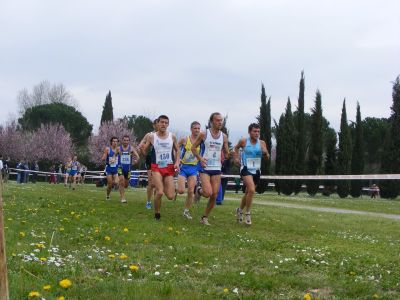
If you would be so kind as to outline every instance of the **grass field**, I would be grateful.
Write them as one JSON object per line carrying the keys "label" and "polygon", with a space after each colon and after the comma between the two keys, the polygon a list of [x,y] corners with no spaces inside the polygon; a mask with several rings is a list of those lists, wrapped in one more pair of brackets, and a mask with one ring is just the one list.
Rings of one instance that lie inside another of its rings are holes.
{"label": "grass field", "polygon": [[[130,190],[127,195],[128,205],[119,204],[117,192],[112,194],[112,201],[104,202],[105,190],[91,185],[80,186],[74,191],[58,186],[37,183],[19,186],[10,182],[4,191],[5,226],[11,299],[27,299],[30,292],[37,291],[44,299],[56,299],[60,296],[71,299],[303,299],[307,293],[314,299],[400,299],[400,221],[364,216],[314,212],[306,210],[257,205],[252,209],[253,225],[236,224],[234,212],[237,201],[228,201],[214,210],[210,219],[211,227],[204,227],[198,223],[205,204],[204,198],[193,210],[194,219],[190,221],[182,218],[183,196],[175,202],[164,200],[160,222],[153,220],[153,212],[145,209],[145,193],[141,190]],[[379,212],[400,213],[400,201],[364,200],[347,200],[299,197],[280,197],[273,193],[262,196],[257,195],[257,199],[265,198],[270,201],[299,202],[309,205],[338,207]],[[67,288],[60,287],[59,281],[69,279],[73,285]]]}

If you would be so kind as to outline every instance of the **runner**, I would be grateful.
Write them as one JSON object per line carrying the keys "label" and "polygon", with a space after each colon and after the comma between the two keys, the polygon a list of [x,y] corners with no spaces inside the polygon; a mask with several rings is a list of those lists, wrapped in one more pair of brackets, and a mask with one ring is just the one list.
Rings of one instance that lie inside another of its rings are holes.
{"label": "runner", "polygon": [[[185,203],[185,209],[182,215],[188,219],[193,219],[189,211],[193,203],[195,185],[196,185],[198,171],[199,167],[198,160],[191,151],[192,145],[199,135],[200,131],[200,123],[196,121],[191,123],[191,135],[185,138],[182,138],[179,143],[179,146],[181,150],[181,163],[180,172],[178,176],[177,185],[178,183],[177,193],[184,194],[186,179],[188,188],[187,193],[187,197]],[[199,152],[200,146],[197,147],[197,152]]]}
{"label": "runner", "polygon": [[[152,146],[151,146],[146,154],[145,161],[145,167],[147,171],[147,179],[148,179],[146,188],[147,196],[146,208],[151,210],[152,206],[152,203],[151,198],[152,200],[155,191],[154,186],[152,182],[151,161]],[[140,143],[138,147],[138,152],[140,152],[147,140],[151,138],[152,136],[157,130],[158,119],[153,120],[153,127],[154,131],[152,132],[147,133]]]}
{"label": "runner", "polygon": [[68,160],[65,164],[65,174],[64,181],[64,185],[66,188],[69,180],[69,175],[70,175],[72,159],[70,158],[68,158]]}
{"label": "runner", "polygon": [[[201,132],[192,146],[192,151],[201,164],[200,173],[200,178],[202,187],[197,189],[195,197],[196,197],[195,202],[201,196],[209,199],[204,215],[201,218],[201,223],[205,225],[210,225],[208,221],[208,217],[215,204],[217,196],[219,191],[221,179],[222,156],[224,152],[225,159],[229,159],[228,137],[221,131],[223,124],[223,119],[221,114],[217,112],[211,114],[209,121],[209,128],[205,132]],[[202,145],[201,154],[196,150],[199,145]]]}
{"label": "runner", "polygon": [[[242,198],[240,206],[236,210],[237,222],[242,222],[243,216],[243,209],[245,209],[245,222],[248,226],[252,224],[250,211],[254,194],[260,179],[260,172],[262,156],[268,160],[269,156],[268,150],[265,142],[259,139],[260,135],[260,126],[255,123],[251,123],[248,128],[249,137],[240,139],[238,143],[234,148],[234,153],[235,163],[242,166],[240,174],[244,185],[246,186],[245,193]],[[241,158],[241,162],[239,162],[239,156],[240,148],[242,151]]]}
{"label": "runner", "polygon": [[102,157],[102,160],[106,162],[106,173],[107,183],[106,200],[110,200],[110,194],[113,187],[113,184],[118,184],[118,167],[119,161],[118,157],[119,153],[118,142],[118,138],[113,136],[110,140],[110,146],[106,146]]}
{"label": "runner", "polygon": [[179,165],[180,161],[178,145],[175,135],[167,131],[169,123],[169,118],[162,114],[158,119],[158,131],[150,136],[142,147],[142,153],[146,154],[151,144],[153,146],[152,153],[151,167],[152,175],[152,183],[154,184],[156,191],[154,202],[155,214],[155,219],[160,221],[161,214],[160,216],[161,198],[164,193],[171,201],[174,197],[175,191],[173,178],[175,171],[179,171]]}
{"label": "runner", "polygon": [[[77,180],[78,176],[78,171],[80,167],[80,163],[77,160],[77,156],[75,155],[70,165],[71,167],[69,175],[69,179],[70,177],[72,180],[72,190],[75,190]],[[69,187],[71,188],[71,183],[70,181]]]}
{"label": "runner", "polygon": [[119,189],[120,193],[121,203],[127,203],[125,196],[125,189],[128,188],[130,178],[131,174],[131,167],[133,162],[137,162],[139,158],[138,154],[134,148],[130,143],[130,137],[127,135],[125,135],[122,140],[122,144],[119,148],[120,158],[119,160],[120,162],[118,170],[119,180]]}

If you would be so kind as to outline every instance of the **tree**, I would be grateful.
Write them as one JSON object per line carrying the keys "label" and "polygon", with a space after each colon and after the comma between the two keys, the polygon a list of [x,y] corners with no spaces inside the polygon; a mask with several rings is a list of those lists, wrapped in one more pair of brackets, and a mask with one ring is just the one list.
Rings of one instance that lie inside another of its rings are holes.
{"label": "tree", "polygon": [[[363,132],[361,116],[360,107],[359,103],[357,103],[357,108],[355,128],[354,132],[352,157],[351,164],[351,174],[363,174],[364,168],[364,149]],[[363,183],[361,180],[351,180],[351,190],[350,192],[351,196],[357,198],[361,196],[361,191]]]}
{"label": "tree", "polygon": [[101,159],[105,146],[109,146],[111,137],[117,137],[120,141],[124,135],[128,135],[130,137],[131,141],[135,141],[135,136],[133,130],[128,128],[127,122],[121,121],[117,121],[115,122],[105,122],[99,127],[98,134],[90,137],[88,145],[89,147],[90,161],[94,163],[99,166],[103,163]]}
{"label": "tree", "polygon": [[[267,98],[264,85],[262,83],[261,94],[261,100],[260,113],[257,117],[257,120],[260,127],[260,139],[265,141],[267,146],[268,151],[271,155],[272,146],[271,135],[271,98],[270,96],[267,102]],[[261,165],[261,175],[270,175],[270,160],[263,159]],[[268,185],[267,181],[262,179],[257,187],[257,193],[264,193]]]}
{"label": "tree", "polygon": [[[326,148],[325,153],[324,170],[326,175],[336,175],[337,157],[337,135],[334,129],[330,127],[330,130],[326,133],[325,138],[325,142]],[[324,183],[324,188],[323,195],[328,196],[334,192],[335,182],[331,180],[326,180]]]}
{"label": "tree", "polygon": [[16,121],[11,121],[2,128],[0,132],[0,153],[4,155],[4,157],[10,157],[14,161],[25,159],[26,155],[26,150],[27,150],[25,146],[27,142],[26,138],[21,130],[19,130]]}
{"label": "tree", "polygon": [[38,84],[34,86],[31,92],[26,88],[24,88],[18,92],[17,100],[18,100],[20,114],[23,115],[27,109],[35,106],[53,103],[61,103],[72,106],[76,106],[76,102],[74,98],[70,92],[66,88],[63,84],[52,84],[47,81],[43,81]]}
{"label": "tree", "polygon": [[[344,98],[341,117],[341,122],[339,136],[338,164],[338,168],[337,171],[339,175],[346,175],[350,173],[351,167],[351,153],[352,155],[351,146],[351,138],[350,129],[348,125],[347,118],[345,99]],[[339,180],[337,183],[337,192],[340,197],[343,198],[347,197],[349,193],[349,189],[350,185],[348,180]]]}
{"label": "tree", "polygon": [[[308,175],[318,175],[322,174],[323,146],[323,127],[322,104],[321,94],[319,90],[318,90],[316,90],[315,105],[312,110],[311,121],[311,137],[309,149],[308,154]],[[307,191],[309,195],[314,196],[318,191],[320,182],[317,180],[309,180],[307,183]]]}
{"label": "tree", "polygon": [[[295,149],[296,145],[296,139],[295,128],[293,120],[293,115],[291,109],[291,105],[290,98],[288,98],[287,104],[284,116],[280,119],[279,126],[279,139],[277,139],[277,157],[279,149],[279,166],[276,174],[283,175],[292,175],[295,173],[295,169],[296,153]],[[292,194],[294,190],[294,181],[288,180],[283,180],[279,181],[279,190],[286,195]]]}
{"label": "tree", "polygon": [[[381,173],[394,174],[399,174],[400,172],[400,100],[400,77],[398,76],[395,81],[393,85],[393,89],[392,93],[393,103],[391,107],[391,115],[389,119],[390,125],[389,129],[388,129],[384,147],[384,153],[382,162]],[[381,196],[384,198],[389,198],[393,199],[397,197],[400,191],[400,184],[398,180],[385,180],[387,181],[382,181],[380,186],[381,192]]]}
{"label": "tree", "polygon": [[82,114],[73,107],[62,103],[49,103],[51,104],[38,105],[27,109],[22,117],[18,121],[19,123],[25,131],[34,131],[42,126],[42,124],[60,124],[70,133],[73,143],[78,147],[86,145],[88,138],[90,135],[92,130],[92,126]]}
{"label": "tree", "polygon": [[110,90],[106,97],[104,107],[103,105],[103,109],[100,123],[102,124],[105,122],[112,122],[114,118],[113,115],[113,110],[112,101],[111,92]]}
{"label": "tree", "polygon": [[[301,77],[299,85],[299,92],[297,113],[295,119],[295,124],[297,125],[296,142],[296,154],[295,175],[304,175],[305,173],[306,167],[305,163],[306,145],[305,123],[304,102],[305,84],[304,71],[301,72]],[[299,180],[295,182],[295,189],[294,191],[297,195],[301,190],[302,182],[303,181]]]}
{"label": "tree", "polygon": [[153,131],[153,124],[152,120],[145,116],[139,115],[132,115],[130,116],[125,116],[120,120],[127,123],[128,128],[133,130],[137,139],[137,142],[140,142],[147,133]]}

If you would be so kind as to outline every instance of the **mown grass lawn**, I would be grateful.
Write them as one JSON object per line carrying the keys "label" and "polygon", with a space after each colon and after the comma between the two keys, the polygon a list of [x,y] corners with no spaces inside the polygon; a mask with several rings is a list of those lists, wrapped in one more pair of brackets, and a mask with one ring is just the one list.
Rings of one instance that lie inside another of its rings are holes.
{"label": "mown grass lawn", "polygon": [[[234,212],[237,202],[228,200],[221,206],[216,207],[210,219],[211,227],[204,227],[198,223],[205,204],[204,198],[193,210],[194,219],[190,221],[182,218],[183,196],[175,202],[164,200],[160,222],[153,220],[153,212],[145,209],[145,193],[141,190],[129,190],[127,205],[119,204],[117,193],[113,193],[111,202],[105,202],[105,190],[91,185],[80,186],[74,191],[58,186],[43,184],[28,184],[20,186],[10,182],[4,192],[6,241],[11,299],[27,299],[30,292],[38,291],[44,299],[55,299],[59,296],[71,299],[302,299],[307,292],[314,299],[400,299],[400,221],[363,216],[320,213],[305,210],[256,205],[253,209],[253,224],[250,228],[242,224],[236,224]],[[63,279],[69,279],[73,284],[68,288],[61,288],[58,282]],[[52,286],[47,290],[42,289],[46,285]],[[360,209],[355,204],[353,209]]]}

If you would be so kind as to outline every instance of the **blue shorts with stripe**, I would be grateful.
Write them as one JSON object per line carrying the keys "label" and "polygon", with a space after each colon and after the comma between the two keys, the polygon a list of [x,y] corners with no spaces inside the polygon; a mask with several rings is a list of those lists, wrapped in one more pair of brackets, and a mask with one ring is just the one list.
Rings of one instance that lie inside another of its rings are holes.
{"label": "blue shorts with stripe", "polygon": [[183,176],[183,177],[187,178],[191,176],[197,176],[197,175],[199,169],[198,165],[194,165],[182,164],[180,168],[180,171],[179,176]]}

